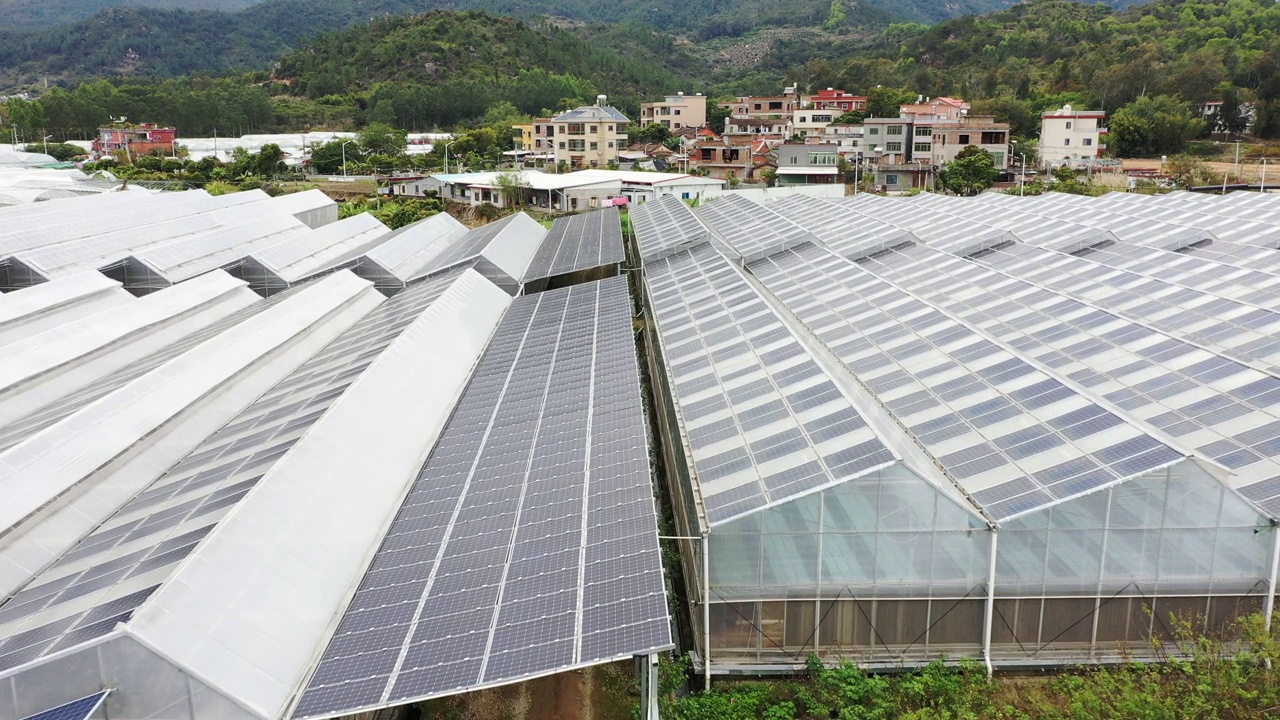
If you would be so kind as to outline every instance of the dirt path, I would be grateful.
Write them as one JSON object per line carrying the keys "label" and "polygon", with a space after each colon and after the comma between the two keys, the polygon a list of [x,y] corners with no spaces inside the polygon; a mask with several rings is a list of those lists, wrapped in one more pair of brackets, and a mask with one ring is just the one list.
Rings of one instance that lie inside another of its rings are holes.
{"label": "dirt path", "polygon": [[635,685],[630,661],[578,671],[566,672],[513,685],[459,695],[421,704],[424,719],[443,720],[629,720]]}

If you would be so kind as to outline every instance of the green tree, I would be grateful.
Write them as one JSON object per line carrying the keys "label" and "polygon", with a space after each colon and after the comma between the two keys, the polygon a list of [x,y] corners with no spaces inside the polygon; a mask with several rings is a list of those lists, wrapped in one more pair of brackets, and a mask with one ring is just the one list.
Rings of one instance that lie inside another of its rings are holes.
{"label": "green tree", "polygon": [[504,172],[498,174],[495,179],[499,194],[502,198],[504,207],[511,208],[523,205],[525,191],[528,187],[528,183],[524,180],[520,174],[513,172]]}
{"label": "green tree", "polygon": [[253,159],[253,168],[254,174],[268,178],[284,172],[286,168],[284,160],[285,154],[278,144],[265,144]]}
{"label": "green tree", "polygon": [[859,111],[851,111],[841,114],[833,119],[833,124],[851,124],[855,125],[860,124],[866,119],[866,113]]}
{"label": "green tree", "polygon": [[709,101],[707,111],[707,125],[709,129],[718,134],[724,134],[726,121],[731,117],[731,113],[729,109],[721,106],[716,102]]}
{"label": "green tree", "polygon": [[877,86],[867,92],[867,115],[873,117],[898,117],[901,105],[912,102],[915,98],[915,94],[904,89],[884,86]]}
{"label": "green tree", "polygon": [[947,190],[956,194],[966,196],[974,195],[993,186],[999,174],[991,153],[979,147],[971,145],[961,150],[953,160],[942,167],[938,174],[938,179]]}
{"label": "green tree", "polygon": [[648,125],[636,131],[635,136],[637,142],[652,143],[663,143],[671,137],[670,131],[667,127],[655,122]]}
{"label": "green tree", "polygon": [[349,142],[340,139],[336,139],[313,148],[311,154],[311,168],[315,173],[329,175],[340,174],[343,170],[343,161],[344,157],[343,144],[346,143],[345,156],[350,170],[350,164],[362,161],[365,157],[361,148],[357,142]]}
{"label": "green tree", "polygon": [[59,143],[50,143],[46,145],[42,143],[40,144],[29,144],[24,147],[26,152],[43,153],[50,155],[59,161],[68,161],[88,154],[83,149],[76,145]]}
{"label": "green tree", "polygon": [[1190,139],[1202,133],[1206,123],[1193,115],[1187,104],[1172,96],[1162,95],[1141,97],[1120,109],[1110,118],[1108,146],[1118,157],[1146,157],[1180,152]]}
{"label": "green tree", "polygon": [[395,129],[388,125],[380,123],[373,123],[357,135],[357,142],[365,155],[402,155],[407,147],[407,135],[406,131]]}
{"label": "green tree", "polygon": [[1214,119],[1214,129],[1218,132],[1230,135],[1240,135],[1248,128],[1249,120],[1246,107],[1242,100],[1240,90],[1232,85],[1225,84],[1219,89],[1222,102]]}

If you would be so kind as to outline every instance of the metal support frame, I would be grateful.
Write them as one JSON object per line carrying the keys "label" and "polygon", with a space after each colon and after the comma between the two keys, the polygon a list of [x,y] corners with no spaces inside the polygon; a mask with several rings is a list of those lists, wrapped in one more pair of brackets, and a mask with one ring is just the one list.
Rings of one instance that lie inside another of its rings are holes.
{"label": "metal support frame", "polygon": [[1277,579],[1277,574],[1280,569],[1280,527],[1274,519],[1270,526],[1273,537],[1272,552],[1267,590],[1267,596],[1264,601],[1264,615],[1265,629],[1270,631],[1274,609]]}
{"label": "metal support frame", "polygon": [[983,639],[983,659],[989,678],[994,671],[991,655],[995,594],[995,582],[998,538],[998,530],[994,526],[990,528],[991,536],[987,582],[987,596],[984,614]]}
{"label": "metal support frame", "polygon": [[702,564],[703,586],[702,611],[703,615],[704,655],[703,659],[704,671],[704,691],[711,690],[711,648],[710,611],[709,550],[708,533],[704,530],[701,536],[702,548]]}

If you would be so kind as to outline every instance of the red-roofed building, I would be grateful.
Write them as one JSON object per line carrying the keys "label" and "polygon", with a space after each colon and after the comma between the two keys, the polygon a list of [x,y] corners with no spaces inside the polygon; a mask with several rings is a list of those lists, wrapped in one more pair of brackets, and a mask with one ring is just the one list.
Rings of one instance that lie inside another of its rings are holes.
{"label": "red-roofed building", "polygon": [[900,116],[913,115],[917,121],[959,121],[969,112],[970,104],[960,99],[948,97],[936,97],[934,98],[918,98],[917,103],[900,106]]}
{"label": "red-roofed building", "polygon": [[841,114],[854,111],[862,111],[866,110],[867,97],[850,94],[842,90],[828,88],[815,94],[802,97],[802,106],[807,105],[814,109],[839,111],[835,114]]}
{"label": "red-roofed building", "polygon": [[171,127],[163,128],[151,123],[144,123],[136,125],[127,125],[121,124],[99,128],[99,134],[92,144],[93,155],[100,157],[122,150],[128,153],[131,158],[157,152],[167,155],[175,155],[176,129]]}

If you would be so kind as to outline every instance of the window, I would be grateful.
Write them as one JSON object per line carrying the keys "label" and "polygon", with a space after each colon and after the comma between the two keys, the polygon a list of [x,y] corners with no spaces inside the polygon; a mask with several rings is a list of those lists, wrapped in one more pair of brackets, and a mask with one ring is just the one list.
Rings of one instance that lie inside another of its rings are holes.
{"label": "window", "polygon": [[614,147],[614,142],[612,141],[608,141],[607,143],[607,147],[611,149]]}
{"label": "window", "polygon": [[769,104],[769,110],[782,110],[782,103],[778,101],[770,101]]}
{"label": "window", "polygon": [[914,135],[917,137],[930,137],[932,134],[932,127],[926,126],[916,126],[914,129]]}
{"label": "window", "polygon": [[682,199],[686,200],[690,199],[690,193],[688,192],[682,192]]}
{"label": "window", "polygon": [[899,184],[899,176],[896,174],[886,174],[885,177],[885,184],[890,185],[895,185],[895,186]]}
{"label": "window", "polygon": [[562,140],[559,144],[559,149],[563,149],[562,150],[566,148],[566,143]]}
{"label": "window", "polygon": [[754,106],[754,110],[758,110],[757,111],[761,109],[761,104],[759,103],[755,103]]}
{"label": "window", "polygon": [[958,139],[959,143],[963,145],[968,145],[970,142],[970,136],[967,134],[959,134]]}
{"label": "window", "polygon": [[886,152],[894,153],[895,152],[901,152],[903,145],[901,142],[886,142],[885,147]]}
{"label": "window", "polygon": [[800,123],[804,123],[808,122],[806,116],[801,116],[800,115],[799,120]]}
{"label": "window", "polygon": [[886,131],[886,135],[895,136],[899,136],[904,134],[904,126],[900,125],[888,125]]}
{"label": "window", "polygon": [[1066,129],[1071,130],[1073,125],[1071,121],[1067,121],[1065,125]]}
{"label": "window", "polygon": [[1005,152],[992,152],[993,162],[996,168],[1001,168],[1005,166]]}
{"label": "window", "polygon": [[607,131],[609,132],[613,132],[614,130],[614,126],[612,125],[608,125],[607,127]]}
{"label": "window", "polygon": [[1092,146],[1093,142],[1092,138],[1086,138],[1084,139],[1083,140],[1083,145],[1086,146]]}
{"label": "window", "polygon": [[594,151],[599,149],[598,146],[598,142],[594,141],[592,141],[589,145],[589,149]]}
{"label": "window", "polygon": [[679,109],[675,109],[674,112],[674,114],[678,116],[681,115],[681,110]]}
{"label": "window", "polygon": [[875,127],[867,128],[867,135],[879,135],[879,129]]}
{"label": "window", "polygon": [[913,150],[916,152],[931,152],[931,143],[922,143],[918,142],[914,143]]}
{"label": "window", "polygon": [[597,125],[594,125],[590,126],[590,132],[594,134],[599,132],[598,131],[598,127]]}
{"label": "window", "polygon": [[1070,138],[1065,138],[1064,141],[1064,146],[1069,146],[1070,144]]}
{"label": "window", "polygon": [[812,119],[814,123],[824,122],[828,123],[832,122],[832,115],[815,115]]}

